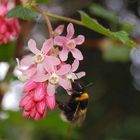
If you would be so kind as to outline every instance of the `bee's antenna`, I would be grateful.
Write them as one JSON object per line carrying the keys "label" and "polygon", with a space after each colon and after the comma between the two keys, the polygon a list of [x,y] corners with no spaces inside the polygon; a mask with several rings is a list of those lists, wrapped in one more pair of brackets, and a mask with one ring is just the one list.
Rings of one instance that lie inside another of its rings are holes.
{"label": "bee's antenna", "polygon": [[84,87],[86,88],[90,87],[94,84],[91,82]]}

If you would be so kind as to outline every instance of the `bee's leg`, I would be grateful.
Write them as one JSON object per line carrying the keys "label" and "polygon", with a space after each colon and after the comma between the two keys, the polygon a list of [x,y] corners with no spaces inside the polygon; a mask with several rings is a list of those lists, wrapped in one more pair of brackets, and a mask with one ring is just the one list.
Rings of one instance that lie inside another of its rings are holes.
{"label": "bee's leg", "polygon": [[70,111],[71,111],[71,108],[67,105],[57,100],[56,101],[57,105],[59,108],[60,109],[65,112]]}

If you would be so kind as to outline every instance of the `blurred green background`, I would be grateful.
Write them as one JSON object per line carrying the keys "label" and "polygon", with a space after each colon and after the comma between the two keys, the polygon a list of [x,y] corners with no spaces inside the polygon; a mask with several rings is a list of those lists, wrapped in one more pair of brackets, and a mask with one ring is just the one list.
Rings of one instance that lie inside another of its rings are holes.
{"label": "blurred green background", "polygon": [[[94,32],[79,26],[75,25],[76,34],[84,34],[87,39],[83,46],[80,49],[84,56],[84,60],[81,62],[79,70],[83,70],[88,74],[81,80],[85,85],[93,81],[93,86],[86,89],[90,96],[87,116],[81,127],[76,127],[69,131],[69,124],[61,120],[60,115],[60,111],[56,109],[56,111],[52,112],[48,111],[45,119],[38,122],[31,120],[23,119],[20,111],[6,110],[1,106],[0,119],[0,140],[88,140],[140,140],[140,94],[138,85],[134,84],[134,79],[137,83],[139,79],[134,76],[135,75],[134,71],[130,74],[130,68],[140,66],[140,63],[131,62],[130,53],[132,49],[104,37]],[[48,8],[53,11],[58,11],[58,14],[78,18],[78,15],[76,11],[81,9],[85,11],[90,15],[95,18],[103,25],[109,28],[113,31],[117,31],[122,29],[130,33],[133,38],[139,43],[140,31],[140,0],[92,0],[71,0],[73,1],[67,0],[50,0]],[[12,65],[14,65],[13,59],[15,50],[15,44],[13,43],[6,46],[0,46],[0,62],[7,62]],[[11,73],[9,69],[7,78],[3,81],[1,79],[1,87],[5,88],[7,82],[10,78],[10,82],[17,79],[13,76],[11,79]],[[39,18],[32,24],[37,28],[44,28],[40,18]],[[58,22],[54,21],[54,26],[65,22]],[[0,99],[3,101],[4,95],[1,95]],[[59,94],[63,93],[64,91],[60,89]],[[136,71],[140,73],[140,68]],[[0,73],[3,71],[1,68]],[[136,59],[140,59],[140,56]],[[25,40],[26,43],[27,38]]]}

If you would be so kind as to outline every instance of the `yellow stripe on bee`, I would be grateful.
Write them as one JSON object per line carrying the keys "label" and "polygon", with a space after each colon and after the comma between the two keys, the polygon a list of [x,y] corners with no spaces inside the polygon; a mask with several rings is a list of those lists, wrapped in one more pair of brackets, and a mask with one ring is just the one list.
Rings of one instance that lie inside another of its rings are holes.
{"label": "yellow stripe on bee", "polygon": [[75,101],[76,100],[77,101],[81,101],[89,98],[89,97],[87,93],[83,93],[80,97],[76,97]]}

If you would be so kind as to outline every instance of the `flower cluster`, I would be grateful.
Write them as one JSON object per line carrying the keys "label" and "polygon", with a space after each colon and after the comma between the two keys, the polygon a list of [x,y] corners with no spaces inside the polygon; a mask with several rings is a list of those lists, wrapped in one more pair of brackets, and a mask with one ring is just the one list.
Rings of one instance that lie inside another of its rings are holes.
{"label": "flower cluster", "polygon": [[[85,72],[83,72],[75,73],[79,66],[79,61],[83,59],[83,56],[81,52],[76,47],[76,45],[81,45],[84,41],[84,36],[80,34],[77,38],[72,38],[74,34],[74,28],[72,23],[70,23],[67,28],[67,35],[65,36],[59,36],[62,34],[63,30],[63,26],[61,25],[56,28],[54,32],[54,38],[52,38],[45,40],[41,49],[41,50],[38,49],[35,40],[31,39],[28,42],[28,44],[29,50],[34,54],[26,56],[20,61],[18,68],[22,73],[22,74],[19,79],[26,79],[27,81],[24,87],[23,91],[25,94],[20,103],[20,107],[23,108],[24,112],[23,111],[23,116],[29,118],[35,118],[33,119],[38,120],[42,117],[43,118],[45,117],[47,108],[52,110],[55,106],[55,95],[57,87],[61,86],[62,87],[67,91],[71,91],[71,82],[76,79],[85,76]],[[71,52],[73,56],[74,60],[72,64],[69,64],[67,60],[69,52]]]}
{"label": "flower cluster", "polygon": [[14,18],[6,18],[6,13],[7,15],[8,11],[14,7],[14,4],[12,0],[11,2],[9,1],[7,2],[6,0],[2,0],[1,2],[0,0],[0,45],[3,44],[5,44],[9,42],[10,40],[15,38],[19,32],[20,28],[20,26],[18,20]]}

